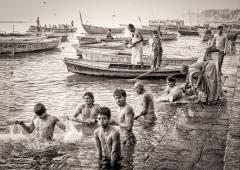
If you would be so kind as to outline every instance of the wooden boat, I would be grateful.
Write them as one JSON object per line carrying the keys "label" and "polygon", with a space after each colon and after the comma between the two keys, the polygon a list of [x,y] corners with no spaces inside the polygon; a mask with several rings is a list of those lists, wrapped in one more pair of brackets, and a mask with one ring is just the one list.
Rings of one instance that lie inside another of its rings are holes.
{"label": "wooden boat", "polygon": [[177,38],[177,34],[175,33],[171,33],[163,32],[161,38],[162,42],[163,41],[176,40]]}
{"label": "wooden boat", "polygon": [[199,32],[198,31],[190,30],[179,30],[178,32],[182,35],[187,36],[188,35],[195,36],[199,36]]}
{"label": "wooden boat", "polygon": [[[111,62],[123,63],[127,64],[131,63],[131,51],[127,50],[114,50],[106,49],[88,48],[78,48],[77,50],[77,54],[79,57],[80,55],[82,59],[90,61],[103,62],[108,62],[113,63]],[[170,57],[172,58],[167,57],[163,57],[163,61],[166,63],[173,65],[180,65],[184,64],[189,65],[197,61],[197,58],[182,58]],[[144,53],[143,56],[143,62],[148,65],[151,65],[152,63],[153,58],[152,58],[146,53]]]}
{"label": "wooden boat", "polygon": [[49,27],[42,27],[41,26],[40,31],[38,30],[37,26],[30,26],[28,30],[26,31],[28,32],[48,32],[63,33],[72,33],[77,31],[77,28],[76,27],[72,28],[71,27],[67,28],[63,28]]}
{"label": "wooden boat", "polygon": [[47,33],[49,34],[45,34],[47,38],[60,38],[61,40],[61,42],[66,42],[68,38],[69,35],[66,33]]}
{"label": "wooden boat", "polygon": [[93,76],[100,76],[116,78],[134,78],[147,72],[150,72],[141,78],[158,78],[165,77],[171,75],[181,75],[180,70],[180,66],[178,65],[174,66],[170,66],[168,65],[163,67],[156,71],[151,71],[151,69],[150,65],[146,65],[142,69],[140,65],[136,65],[121,63],[110,63],[102,62],[90,61],[82,59],[65,58],[63,61],[66,65],[69,72],[71,72],[79,74],[83,74]]}
{"label": "wooden boat", "polygon": [[186,35],[199,36],[198,28],[194,27],[184,26],[180,26],[178,32],[182,35]]}
{"label": "wooden boat", "polygon": [[50,39],[42,38],[35,37],[35,38],[24,39],[20,38],[12,38],[0,39],[0,54],[3,53],[14,53],[29,52],[43,50],[47,50],[52,49],[57,47],[61,44],[61,40],[58,38],[54,38]]}
{"label": "wooden boat", "polygon": [[92,25],[82,24],[83,29],[89,34],[106,34],[110,28],[112,30],[110,31],[114,34],[121,33],[123,33],[124,29],[125,28],[116,28],[104,27],[96,26]]}
{"label": "wooden boat", "polygon": [[85,24],[83,24],[82,16],[81,15],[80,10],[79,12],[81,24],[84,30],[89,34],[105,34],[107,33],[109,29],[111,29],[111,33],[116,34],[123,33],[124,29],[123,27],[117,28],[104,27],[91,25]]}
{"label": "wooden boat", "polygon": [[77,36],[78,42],[79,40],[79,45],[95,44],[97,43],[106,42],[122,42],[126,41],[130,39],[129,37],[120,37],[112,39],[108,39],[100,37],[88,36]]}

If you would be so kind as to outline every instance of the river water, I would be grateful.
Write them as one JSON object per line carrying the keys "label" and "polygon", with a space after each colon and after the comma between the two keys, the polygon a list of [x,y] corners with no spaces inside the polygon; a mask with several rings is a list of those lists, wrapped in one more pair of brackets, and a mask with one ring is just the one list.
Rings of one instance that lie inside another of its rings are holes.
{"label": "river water", "polygon": [[[76,57],[76,53],[72,45],[77,43],[75,36],[77,34],[71,34],[69,38],[69,42],[64,43],[58,48],[54,50],[44,52],[17,54],[14,57],[6,55],[0,56],[0,123],[0,169],[81,169],[85,170],[90,169],[97,169],[97,165],[94,153],[94,142],[93,135],[94,127],[85,127],[65,121],[62,117],[73,115],[77,107],[82,102],[82,95],[87,91],[93,92],[95,97],[95,102],[103,106],[108,106],[112,112],[112,119],[116,119],[117,110],[117,106],[113,98],[113,91],[117,88],[124,88],[127,93],[127,100],[129,104],[133,106],[136,114],[140,112],[140,99],[133,90],[133,83],[124,79],[117,79],[94,77],[79,75],[68,72],[66,67],[63,61],[64,57]],[[136,170],[143,169],[144,164],[155,147],[159,143],[169,127],[175,120],[174,116],[184,111],[185,105],[156,104],[156,114],[158,119],[154,125],[147,125],[140,119],[134,123],[134,130],[137,140],[137,144],[132,154],[126,153],[126,157],[130,156],[125,163],[125,169],[132,169]],[[34,135],[28,135],[21,132],[21,128],[14,127],[13,122],[16,120],[22,120],[28,124],[31,120],[34,114],[33,109],[34,105],[39,102],[45,103],[48,113],[57,117],[70,128],[74,125],[78,130],[79,136],[69,136],[75,139],[69,139],[65,140],[64,134],[58,127],[53,137],[57,140],[51,144],[42,143],[34,139]],[[183,57],[202,57],[206,46],[201,37],[187,36],[179,36],[176,41],[163,42],[164,55],[168,56]],[[156,99],[164,89],[166,84],[164,79],[158,80],[143,80],[147,90],[151,92]],[[185,79],[179,79],[177,83],[182,83]]]}

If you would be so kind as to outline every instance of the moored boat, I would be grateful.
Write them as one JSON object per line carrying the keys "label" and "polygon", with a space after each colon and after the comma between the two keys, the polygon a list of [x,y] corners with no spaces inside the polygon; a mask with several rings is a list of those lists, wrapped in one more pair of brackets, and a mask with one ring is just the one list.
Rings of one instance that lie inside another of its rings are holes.
{"label": "moored boat", "polygon": [[61,42],[66,42],[68,38],[68,34],[66,33],[49,33],[44,35],[48,36],[46,37],[49,38],[61,38]]}
{"label": "moored boat", "polygon": [[178,32],[182,35],[186,35],[199,36],[198,28],[194,27],[185,26],[181,26],[181,28],[180,26]]}
{"label": "moored boat", "polygon": [[21,39],[10,38],[6,39],[0,39],[0,54],[3,53],[16,53],[29,52],[43,50],[47,50],[52,49],[57,47],[61,44],[61,40],[58,38],[47,39],[45,38],[41,38],[35,37],[37,38]]}
{"label": "moored boat", "polygon": [[83,29],[89,34],[106,34],[110,28],[112,30],[110,31],[114,34],[121,33],[123,33],[124,29],[125,28],[116,28],[104,27],[96,26],[92,25],[82,24]]}
{"label": "moored boat", "polygon": [[[123,63],[127,64],[131,63],[131,52],[127,50],[114,50],[106,49],[88,48],[78,48],[77,50],[77,54],[79,57],[80,55],[82,59],[90,61],[103,62],[112,62]],[[162,61],[163,60],[166,63],[173,65],[180,65],[184,64],[189,65],[197,61],[197,58],[187,58],[167,57],[163,57]],[[148,65],[151,65],[152,63],[153,58],[151,58],[148,54],[144,53],[143,56],[143,62]]]}
{"label": "moored boat", "polygon": [[135,78],[147,72],[149,72],[149,74],[144,74],[146,75],[141,77],[144,78],[159,78],[168,76],[174,74],[175,76],[180,75],[181,75],[180,71],[180,67],[179,65],[173,66],[166,65],[159,69],[160,70],[152,71],[150,65],[147,65],[142,68],[140,65],[136,65],[121,63],[110,63],[102,62],[90,61],[82,59],[78,59],[66,58],[63,61],[66,65],[69,72],[73,72],[74,73],[87,75],[94,76],[110,77],[115,78]]}

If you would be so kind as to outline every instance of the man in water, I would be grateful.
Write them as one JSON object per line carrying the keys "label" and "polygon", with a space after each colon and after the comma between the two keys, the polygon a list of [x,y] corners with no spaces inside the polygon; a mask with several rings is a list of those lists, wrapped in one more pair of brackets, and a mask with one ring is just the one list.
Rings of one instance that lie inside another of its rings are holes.
{"label": "man in water", "polygon": [[100,107],[98,110],[98,116],[97,116],[100,127],[95,130],[94,132],[95,142],[99,163],[99,167],[104,169],[108,168],[112,168],[117,169],[120,167],[121,153],[121,147],[120,136],[119,132],[115,128],[110,125],[111,116],[111,112],[109,108],[105,107]]}
{"label": "man in water", "polygon": [[[83,95],[83,99],[85,103],[80,105],[80,106],[77,110],[73,117],[74,118],[66,118],[68,119],[79,123],[90,124],[96,124],[97,122],[97,111],[100,107],[100,105],[98,104],[94,104],[94,96],[92,92],[87,92]],[[78,117],[81,113],[81,118],[78,118]]]}
{"label": "man in water", "polygon": [[140,82],[136,82],[134,85],[134,89],[138,95],[141,95],[141,101],[142,109],[141,113],[137,116],[136,115],[135,120],[142,116],[144,116],[144,119],[147,121],[152,122],[156,120],[157,119],[155,114],[154,111],[154,103],[152,95],[145,90],[147,89],[145,89],[143,84]]}
{"label": "man in water", "polygon": [[53,136],[55,125],[56,125],[60,128],[65,131],[65,126],[60,122],[58,118],[49,114],[47,114],[45,106],[41,103],[37,103],[34,108],[35,115],[30,125],[31,126],[24,125],[26,124],[22,121],[15,121],[15,123],[21,125],[24,130],[29,133],[31,133],[36,129],[40,131],[39,137],[43,139],[52,140],[53,140]]}
{"label": "man in water", "polygon": [[134,113],[133,108],[129,105],[127,104],[126,99],[126,94],[125,90],[121,89],[116,89],[114,92],[113,96],[116,102],[119,107],[118,122],[119,123],[117,123],[120,128],[120,132],[122,141],[124,145],[132,145],[136,143],[136,139],[133,133],[132,129],[134,121]]}
{"label": "man in water", "polygon": [[129,48],[132,48],[132,52],[131,63],[134,65],[141,64],[142,68],[143,66],[143,58],[142,60],[143,52],[143,37],[141,33],[136,29],[135,28],[133,24],[129,24],[128,27],[129,30],[131,34],[131,43],[129,44],[128,45]]}
{"label": "man in water", "polygon": [[167,82],[167,86],[164,92],[164,94],[157,99],[157,102],[169,102],[171,103],[182,98],[183,93],[181,88],[177,86],[176,85],[176,79],[174,77],[170,76],[169,77],[168,76],[166,80]]}

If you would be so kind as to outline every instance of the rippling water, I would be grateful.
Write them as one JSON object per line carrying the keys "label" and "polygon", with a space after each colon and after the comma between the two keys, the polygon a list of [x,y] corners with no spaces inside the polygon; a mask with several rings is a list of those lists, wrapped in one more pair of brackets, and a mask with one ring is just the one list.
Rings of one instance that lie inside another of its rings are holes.
{"label": "rippling water", "polygon": [[[0,108],[1,112],[0,117],[0,134],[10,133],[10,128],[14,120],[22,120],[29,123],[33,116],[33,107],[37,102],[41,102],[46,105],[48,113],[58,117],[62,120],[62,117],[66,115],[73,115],[77,107],[82,102],[82,95],[87,91],[92,91],[95,96],[95,101],[101,105],[108,106],[112,110],[113,118],[116,119],[117,107],[112,97],[113,91],[117,88],[124,88],[127,92],[127,102],[134,107],[136,114],[140,111],[140,104],[139,97],[133,92],[133,83],[124,79],[116,79],[93,77],[73,74],[68,72],[66,67],[62,60],[65,57],[76,57],[75,50],[71,44],[77,43],[74,35],[70,35],[70,41],[62,44],[59,48],[51,51],[35,53],[18,54],[13,57],[6,55],[0,57]],[[46,150],[40,152],[36,147],[31,148],[27,147],[31,141],[27,141],[18,143],[14,142],[14,135],[12,135],[11,141],[5,141],[1,146],[2,153],[7,152],[12,156],[7,163],[10,168],[21,162],[30,163],[32,168],[39,166],[39,162],[44,161],[44,157],[53,160],[44,164],[46,165],[61,168],[61,166],[65,168],[72,166],[81,167],[80,169],[96,169],[96,162],[94,158],[94,147],[93,132],[94,128],[85,128],[82,129],[84,137],[76,145],[68,144],[60,144],[56,142],[53,146],[48,146]],[[156,105],[156,112],[158,119],[155,125],[147,126],[140,121],[136,121],[134,127],[134,132],[137,137],[138,143],[135,149],[133,160],[133,169],[139,169],[143,168],[143,164],[147,159],[150,153],[161,139],[167,128],[174,119],[175,114],[182,111],[184,106],[171,106],[167,105]],[[206,45],[201,41],[201,37],[187,36],[186,37],[180,36],[177,41],[163,42],[164,55],[168,56],[189,57],[198,57],[203,55]],[[155,98],[160,95],[164,88],[165,84],[165,80],[143,80],[147,90],[151,92]],[[55,138],[62,138],[61,130],[57,129],[55,134]],[[0,162],[5,159],[2,155]],[[180,78],[179,82],[185,81]],[[40,161],[38,155],[42,156]],[[3,135],[0,140],[4,139]],[[20,153],[24,155],[20,157]]]}

